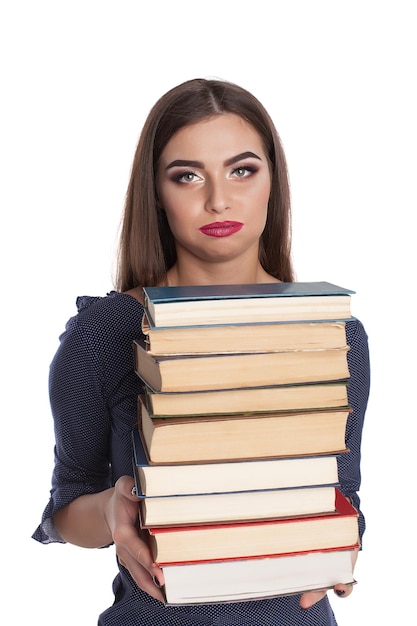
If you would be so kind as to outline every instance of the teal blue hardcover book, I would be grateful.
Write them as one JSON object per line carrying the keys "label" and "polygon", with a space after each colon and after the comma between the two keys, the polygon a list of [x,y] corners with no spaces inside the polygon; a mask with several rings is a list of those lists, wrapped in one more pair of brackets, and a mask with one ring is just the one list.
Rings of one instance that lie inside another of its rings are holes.
{"label": "teal blue hardcover book", "polygon": [[276,282],[256,284],[181,286],[163,287],[143,287],[143,296],[145,311],[151,327],[164,327],[233,324],[309,321],[344,320],[351,319],[351,296],[354,291],[326,282],[306,282],[284,283]]}
{"label": "teal blue hardcover book", "polygon": [[353,295],[355,291],[324,281],[315,281],[313,282],[282,282],[246,284],[212,285],[178,286],[166,286],[144,287],[143,291],[147,302],[155,304],[176,301],[188,301],[206,299],[225,299],[246,298],[279,297]]}

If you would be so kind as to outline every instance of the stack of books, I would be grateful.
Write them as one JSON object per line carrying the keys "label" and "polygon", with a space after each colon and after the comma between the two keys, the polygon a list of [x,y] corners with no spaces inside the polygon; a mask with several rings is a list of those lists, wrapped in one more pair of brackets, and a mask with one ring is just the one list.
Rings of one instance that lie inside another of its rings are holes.
{"label": "stack of books", "polygon": [[350,409],[347,396],[348,370],[345,323],[351,316],[351,291],[325,282],[213,286],[144,288],[145,313],[142,328],[145,338],[134,340],[135,370],[145,384],[145,393],[138,398],[138,429],[133,432],[133,462],[139,501],[140,524],[155,562],[164,570],[166,603],[175,605],[235,601],[269,597],[331,587],[337,583],[353,583],[353,555],[358,546],[358,513],[338,490],[337,455],[345,453],[345,428]]}

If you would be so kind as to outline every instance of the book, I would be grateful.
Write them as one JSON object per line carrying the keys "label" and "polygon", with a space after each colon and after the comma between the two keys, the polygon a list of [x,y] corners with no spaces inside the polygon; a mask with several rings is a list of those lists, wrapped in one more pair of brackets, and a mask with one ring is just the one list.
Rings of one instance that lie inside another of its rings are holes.
{"label": "book", "polygon": [[168,416],[174,416],[199,415],[252,412],[266,412],[275,410],[279,407],[282,411],[301,410],[315,410],[321,408],[334,408],[348,405],[347,386],[347,381],[340,381],[331,383],[323,383],[242,388],[223,390],[209,390],[193,392],[153,392],[149,387],[145,386],[144,400],[149,415],[157,417]]}
{"label": "book", "polygon": [[303,487],[295,489],[287,489],[251,490],[235,492],[217,493],[201,493],[193,495],[143,496],[139,493],[139,509],[142,528],[179,525],[225,523],[254,520],[262,520],[281,517],[296,517],[334,511],[334,487]]}
{"label": "book", "polygon": [[162,354],[195,354],[212,352],[214,346],[218,346],[218,353],[241,352],[243,345],[245,352],[258,352],[296,350],[345,348],[346,344],[345,322],[281,323],[235,324],[169,327],[165,328],[151,326],[145,313],[142,319],[142,331],[145,336],[145,345],[148,352],[155,355]]}
{"label": "book", "polygon": [[147,351],[144,339],[134,339],[135,370],[139,377],[154,391],[170,391],[174,392],[216,389],[226,389],[313,382],[319,382],[348,379],[349,375],[347,360],[348,347],[328,350],[312,350],[276,352],[219,354],[215,352],[203,355],[184,355],[154,356]]}
{"label": "book", "polygon": [[132,433],[134,474],[138,493],[148,496],[173,496],[203,493],[217,493],[248,490],[293,489],[298,487],[337,486],[338,480],[337,455],[329,455],[294,458],[284,458],[254,459],[219,462],[211,462],[156,464],[150,462],[138,430],[134,429]]}
{"label": "book", "polygon": [[239,522],[223,524],[151,527],[145,530],[154,562],[161,566],[171,563],[242,558],[341,548],[354,545],[358,542],[358,512],[336,487],[335,492],[335,512],[308,516]]}
{"label": "book", "polygon": [[164,588],[165,604],[178,605],[252,600],[256,598],[261,599],[321,589],[331,589],[336,583],[355,584],[353,573],[355,552],[360,546],[357,544],[346,549],[298,553],[287,556],[279,555],[257,558],[228,560],[220,562],[203,562],[163,566],[165,582]]}
{"label": "book", "polygon": [[260,284],[180,286],[168,287],[143,287],[143,295],[145,311],[152,325],[161,327],[211,324],[289,321],[346,320],[351,318],[351,297],[352,291],[327,282],[277,282]]}
{"label": "book", "polygon": [[224,415],[191,417],[155,418],[150,417],[142,400],[142,396],[138,397],[138,424],[145,444],[148,457],[152,463],[179,463],[274,457],[285,457],[338,454],[346,451],[345,440],[345,430],[350,408],[346,407],[335,409],[289,413],[275,412],[259,414]]}

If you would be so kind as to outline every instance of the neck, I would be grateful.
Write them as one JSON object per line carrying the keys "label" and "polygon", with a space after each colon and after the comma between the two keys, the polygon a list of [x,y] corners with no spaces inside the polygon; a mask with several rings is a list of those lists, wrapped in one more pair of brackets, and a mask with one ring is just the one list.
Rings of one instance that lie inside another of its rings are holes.
{"label": "neck", "polygon": [[276,278],[268,274],[262,267],[259,262],[255,268],[248,269],[244,267],[237,268],[225,267],[222,263],[222,267],[214,266],[202,268],[197,268],[193,266],[191,270],[188,265],[184,267],[177,263],[167,273],[167,286],[187,285],[242,284],[279,282]]}

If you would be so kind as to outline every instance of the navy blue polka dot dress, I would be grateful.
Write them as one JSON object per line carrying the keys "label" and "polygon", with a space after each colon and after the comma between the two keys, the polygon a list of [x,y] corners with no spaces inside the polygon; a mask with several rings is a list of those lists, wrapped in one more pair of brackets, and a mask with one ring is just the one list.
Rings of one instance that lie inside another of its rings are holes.
{"label": "navy blue polka dot dress", "polygon": [[[50,368],[50,398],[56,433],[55,462],[50,500],[45,509],[41,523],[32,536],[41,543],[63,542],[51,521],[55,512],[81,495],[99,492],[112,486],[121,475],[132,474],[131,430],[136,424],[136,399],[141,390],[141,381],[134,372],[132,340],[141,335],[142,305],[129,295],[112,292],[105,297],[81,297],[77,299],[78,314],[69,320]],[[300,609],[298,595],[238,603],[167,607],[137,588],[128,572],[114,561],[119,570],[113,582],[115,602],[98,616],[98,626],[325,626],[337,624],[327,597],[308,610]],[[339,457],[339,473],[342,491],[351,498],[355,506],[360,510],[358,492],[360,484],[360,447],[363,423],[369,390],[369,365],[367,337],[361,322],[354,320],[346,324],[347,341],[350,347],[348,356],[351,379],[348,387],[349,401],[353,410],[349,417],[346,433],[346,443],[350,452]],[[364,518],[360,511],[359,528],[361,538],[365,528]]]}

